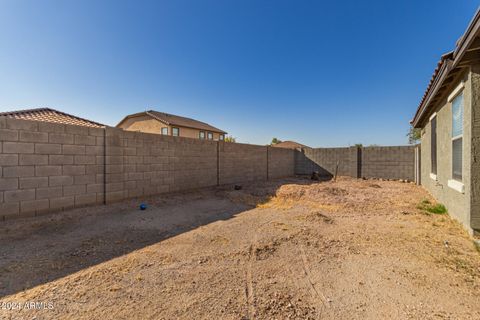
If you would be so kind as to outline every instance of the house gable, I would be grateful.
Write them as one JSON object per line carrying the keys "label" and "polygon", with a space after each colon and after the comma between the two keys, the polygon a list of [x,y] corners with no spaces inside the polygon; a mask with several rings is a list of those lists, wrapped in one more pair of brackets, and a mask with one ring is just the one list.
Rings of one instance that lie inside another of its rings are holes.
{"label": "house gable", "polygon": [[129,116],[122,120],[117,126],[118,127],[130,131],[139,131],[149,133],[154,133],[158,134],[161,133],[161,129],[165,127],[169,127],[169,126],[150,116],[143,114],[135,115]]}

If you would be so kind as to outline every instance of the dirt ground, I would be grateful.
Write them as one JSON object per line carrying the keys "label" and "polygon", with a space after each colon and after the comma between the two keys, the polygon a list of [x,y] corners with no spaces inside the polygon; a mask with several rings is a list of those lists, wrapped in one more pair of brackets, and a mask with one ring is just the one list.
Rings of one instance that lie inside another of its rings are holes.
{"label": "dirt ground", "polygon": [[106,207],[85,208],[39,218],[13,221],[0,226],[0,319],[460,319],[480,319],[480,254],[460,225],[445,215],[428,214],[417,207],[423,199],[432,199],[424,190],[410,183],[340,178],[335,182],[317,182],[297,178],[279,181],[247,184],[238,192],[230,186],[156,197],[147,200],[148,210],[137,210],[139,202],[133,200]]}

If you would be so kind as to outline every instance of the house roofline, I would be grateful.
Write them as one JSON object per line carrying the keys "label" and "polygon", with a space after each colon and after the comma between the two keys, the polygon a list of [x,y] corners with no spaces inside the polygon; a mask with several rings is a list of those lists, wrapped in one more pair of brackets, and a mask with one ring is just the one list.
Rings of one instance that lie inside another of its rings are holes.
{"label": "house roofline", "polygon": [[[477,35],[480,28],[480,9],[477,10],[474,16],[471,20],[466,30],[459,40],[458,40],[456,44],[456,48],[454,52],[454,59],[458,63],[465,53],[465,52],[468,47],[474,40]],[[454,68],[456,65],[454,62]]]}
{"label": "house roofline", "polygon": [[19,110],[3,112],[0,112],[0,116],[4,116],[9,117],[7,116],[12,115],[18,113],[25,113],[38,112],[47,111],[56,113],[73,118],[74,118],[102,127],[107,127],[107,125],[100,123],[84,118],[64,112],[48,107],[42,107],[38,108],[24,109]]}
{"label": "house roofline", "polygon": [[425,92],[413,118],[410,122],[414,127],[418,127],[421,121],[430,107],[431,101],[437,94],[444,81],[450,74],[454,70],[461,67],[459,65],[468,49],[478,35],[480,30],[480,9],[477,9],[466,30],[457,42],[455,50],[442,55],[441,59],[435,71]]}
{"label": "house roofline", "polygon": [[413,119],[410,122],[415,128],[423,117],[424,114],[432,99],[437,93],[446,76],[451,70],[452,60],[446,57],[454,53],[450,52],[444,55],[443,54],[441,61],[440,61],[433,77],[425,93]]}
{"label": "house roofline", "polygon": [[127,119],[140,116],[146,114],[146,112],[138,112],[140,113],[130,114],[128,115],[123,118],[116,126],[117,127],[127,120]]}

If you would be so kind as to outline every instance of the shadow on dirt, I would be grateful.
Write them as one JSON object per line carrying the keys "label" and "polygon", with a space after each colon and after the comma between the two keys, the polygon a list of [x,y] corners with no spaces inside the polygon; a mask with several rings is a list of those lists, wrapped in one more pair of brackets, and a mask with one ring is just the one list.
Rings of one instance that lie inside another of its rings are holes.
{"label": "shadow on dirt", "polygon": [[[279,187],[286,183],[303,184],[318,183],[307,178],[297,178],[245,184],[238,190],[234,190],[234,186],[225,186],[175,194],[165,194],[145,199],[134,199],[111,205],[77,209],[47,216],[6,222],[0,227],[0,292],[2,297],[46,283],[156,243],[213,222],[230,219],[243,212],[253,208],[273,195]],[[238,199],[238,193],[249,197],[250,201],[232,201],[232,194]],[[140,211],[137,206],[142,202],[148,203],[148,210]]]}

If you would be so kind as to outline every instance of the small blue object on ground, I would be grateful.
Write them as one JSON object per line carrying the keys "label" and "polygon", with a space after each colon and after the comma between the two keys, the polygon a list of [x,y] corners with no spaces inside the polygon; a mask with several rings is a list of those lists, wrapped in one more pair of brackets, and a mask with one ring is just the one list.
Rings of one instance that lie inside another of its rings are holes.
{"label": "small blue object on ground", "polygon": [[141,204],[140,205],[140,210],[144,210],[147,209],[147,205],[143,203]]}

